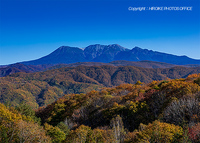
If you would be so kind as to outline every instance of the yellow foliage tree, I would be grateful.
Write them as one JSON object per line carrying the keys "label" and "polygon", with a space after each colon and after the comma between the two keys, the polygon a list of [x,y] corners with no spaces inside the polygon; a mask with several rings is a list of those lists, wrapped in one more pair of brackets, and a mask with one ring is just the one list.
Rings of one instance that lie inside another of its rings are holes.
{"label": "yellow foliage tree", "polygon": [[141,126],[142,130],[136,131],[135,132],[134,130],[135,134],[133,141],[137,143],[138,142],[148,143],[150,142],[165,143],[170,143],[175,141],[178,142],[181,138],[183,133],[183,129],[179,126],[176,126],[172,124],[164,123],[161,122],[156,120],[152,123],[151,123],[146,126],[143,125],[142,128]]}

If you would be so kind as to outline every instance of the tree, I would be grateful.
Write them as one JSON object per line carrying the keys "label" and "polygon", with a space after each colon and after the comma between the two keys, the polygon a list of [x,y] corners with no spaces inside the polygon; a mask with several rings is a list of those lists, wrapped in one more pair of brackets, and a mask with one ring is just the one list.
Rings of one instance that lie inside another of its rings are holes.
{"label": "tree", "polygon": [[45,131],[41,126],[36,123],[34,123],[32,119],[20,114],[13,108],[7,108],[2,104],[0,102],[0,142],[6,143],[7,142],[47,142],[45,143],[51,142],[51,139],[47,136]]}
{"label": "tree", "polygon": [[174,124],[163,123],[159,121],[154,121],[154,122],[149,124],[143,128],[144,129],[138,131],[136,130],[134,134],[132,141],[137,143],[138,142],[150,143],[148,142],[156,143],[165,143],[176,142],[180,142],[181,139],[183,134],[183,131],[181,127],[173,125]]}
{"label": "tree", "polygon": [[93,132],[91,128],[87,126],[82,125],[80,126],[75,130],[71,130],[68,136],[67,137],[66,142],[69,143],[67,142],[79,143],[94,142],[94,137]]}
{"label": "tree", "polygon": [[52,138],[53,143],[61,143],[64,139],[65,141],[66,136],[64,132],[60,130],[61,129],[57,127],[53,127],[53,126],[46,123],[44,124],[45,130],[46,130],[48,135]]}
{"label": "tree", "polygon": [[[169,106],[165,108],[164,112],[163,119],[165,122],[172,123],[176,125],[181,125],[184,120],[186,123],[190,123],[194,122],[194,123],[200,119],[200,108],[199,101],[197,99],[190,97],[186,97],[188,98],[182,98],[178,100],[172,101],[172,102]],[[193,117],[197,116],[196,117],[196,118]]]}
{"label": "tree", "polygon": [[65,122],[60,122],[57,126],[59,129],[65,133],[65,135],[68,135],[69,131],[70,131],[67,125],[65,124],[63,123]]}
{"label": "tree", "polygon": [[19,114],[11,112],[6,106],[0,103],[0,128],[1,136],[0,141],[2,142],[6,142],[7,139],[9,142],[13,141],[13,142],[18,140],[17,132],[17,128],[16,125],[18,121],[22,119],[22,116]]}
{"label": "tree", "polygon": [[3,143],[8,143],[9,139],[8,138],[7,133],[5,128],[3,128],[2,130],[1,128],[0,134],[1,132],[0,137],[0,141]]}
{"label": "tree", "polygon": [[196,124],[190,128],[189,129],[189,136],[191,140],[195,143],[199,143],[200,141],[200,123],[198,123]]}
{"label": "tree", "polygon": [[118,114],[117,117],[113,118],[110,123],[110,125],[113,131],[116,143],[118,143],[123,142],[125,133],[122,119]]}
{"label": "tree", "polygon": [[40,124],[41,120],[41,119],[36,117],[35,114],[35,112],[30,105],[26,104],[25,102],[21,102],[19,105],[19,106],[16,107],[17,110],[20,114],[31,117],[34,121]]}
{"label": "tree", "polygon": [[101,143],[105,142],[109,143],[114,142],[116,141],[112,130],[110,129],[97,129],[99,128],[93,130],[94,138],[94,142],[97,143]]}
{"label": "tree", "polygon": [[200,85],[200,76],[198,79],[194,80],[195,83],[199,85]]}
{"label": "tree", "polygon": [[21,120],[17,123],[18,133],[17,131],[20,143],[37,142],[41,142],[50,143],[51,141],[50,137],[46,136],[46,133],[44,129],[36,123],[28,122]]}

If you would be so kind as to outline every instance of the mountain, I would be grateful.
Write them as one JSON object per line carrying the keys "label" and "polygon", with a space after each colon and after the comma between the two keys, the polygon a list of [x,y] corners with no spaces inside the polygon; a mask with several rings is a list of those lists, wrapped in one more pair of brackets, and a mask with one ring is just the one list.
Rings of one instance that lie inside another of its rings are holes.
{"label": "mountain", "polygon": [[[129,61],[119,60],[121,61],[113,61],[108,63],[96,62],[80,62],[69,64],[61,64],[55,65],[51,67],[47,68],[50,69],[55,69],[65,67],[69,67],[86,66],[100,66],[104,65],[117,66],[132,66],[146,68],[171,68],[177,66],[177,65],[170,64],[166,63],[150,61],[139,61],[135,62]],[[198,65],[188,65],[186,66],[186,65],[182,67],[196,67],[200,66],[200,65],[196,66]]]}
{"label": "mountain", "polygon": [[113,61],[114,58],[119,52],[129,50],[127,49],[126,49],[117,44],[109,45],[108,46],[96,44],[97,45],[91,45],[83,49],[75,47],[63,46],[60,47],[50,54],[46,56],[36,60],[24,62],[21,62],[22,64],[29,65],[51,64],[66,64],[80,62],[102,62],[106,63],[112,61]]}
{"label": "mountain", "polygon": [[[9,66],[0,67],[0,77],[2,77],[16,73],[21,72],[27,73],[31,73],[36,72],[49,70],[56,69],[64,67],[69,67],[86,66],[101,66],[105,65],[116,66],[132,66],[146,68],[154,68],[152,69],[161,68],[171,68],[177,66],[177,65],[160,62],[150,61],[136,61],[138,62],[119,60],[121,61],[113,61],[109,63],[95,62],[80,62],[68,64],[63,64],[49,65],[51,64],[43,65],[26,65],[19,63],[8,65]],[[180,65],[183,67],[199,67],[200,65]]]}
{"label": "mountain", "polygon": [[[138,140],[137,143],[145,142],[149,142],[149,138],[156,134],[157,140],[152,142],[157,142],[163,132],[163,139],[169,136],[168,132],[172,133],[172,128],[166,125],[154,124],[155,127],[150,131],[144,124],[148,124],[154,120],[158,120],[176,125],[183,126],[189,124],[183,131],[199,122],[200,116],[199,114],[200,110],[199,108],[200,74],[196,75],[191,75],[186,78],[158,81],[154,81],[147,84],[135,83],[137,84],[123,84],[116,87],[108,88],[104,88],[100,91],[94,91],[84,94],[74,94],[66,95],[53,103],[43,108],[41,108],[36,111],[36,115],[41,118],[43,123],[46,122],[55,126],[60,122],[65,121],[70,129],[75,129],[82,125],[91,127],[92,129],[100,127],[100,129],[107,129],[112,122],[113,118],[120,116],[122,117],[124,127],[129,131],[134,131],[133,135],[127,138],[140,138],[142,134],[138,132],[147,131],[143,134],[146,140]],[[176,130],[173,137],[174,138],[178,135]],[[123,124],[118,119],[116,124]],[[196,129],[196,133],[200,134],[199,130]],[[133,140],[128,143],[136,142]],[[161,129],[165,126],[165,130]],[[155,130],[159,131],[155,134]],[[160,140],[160,142],[164,142],[164,140]],[[83,130],[78,130],[83,133]],[[167,140],[166,142],[173,143]],[[191,134],[195,132],[190,132]],[[193,143],[200,142],[198,141]]]}
{"label": "mountain", "polygon": [[200,73],[200,67],[189,68],[185,67],[161,68],[154,69],[150,68],[145,68],[130,66],[119,66],[103,65],[101,66],[85,66],[69,67],[65,67],[57,69],[48,70],[43,72],[27,73],[17,73],[4,77],[0,77],[0,102],[4,103],[9,102],[13,105],[18,105],[21,101],[25,101],[34,108],[36,108],[39,106],[43,106],[53,102],[57,99],[65,94],[74,93],[85,93],[92,90],[98,90],[103,87],[109,87],[116,86],[120,84],[130,83],[134,84],[139,81],[146,83],[155,80],[164,80],[168,78],[174,79],[175,78],[184,78],[191,74],[195,74]]}
{"label": "mountain", "polygon": [[84,56],[83,50],[79,48],[76,47],[62,46],[60,47],[50,54],[46,56],[36,60],[24,62],[22,62],[22,64],[29,65],[33,65],[50,64],[67,63],[73,63],[78,62],[82,61],[80,62],[85,62],[86,60]]}
{"label": "mountain", "polygon": [[[66,94],[52,103],[34,110],[30,106],[23,102],[19,105],[14,107],[10,105],[8,101],[5,105],[0,102],[1,135],[0,142],[5,143],[9,141],[16,142],[27,142],[62,143],[104,143],[142,143],[140,142],[149,143],[200,143],[200,107],[200,74],[194,74],[187,77],[188,78],[174,79],[168,79],[160,81],[155,81],[146,84],[139,82],[135,84],[124,84],[109,88],[104,88],[101,90],[93,90],[87,93],[75,94]],[[55,92],[56,87],[54,90],[49,89],[48,94]],[[30,101],[30,97],[28,96],[27,100]],[[17,89],[22,92],[22,88]]]}
{"label": "mountain", "polygon": [[200,64],[200,60],[195,60],[190,58],[186,56],[178,56],[170,54],[163,53],[150,50],[144,49],[138,48],[140,47],[136,47],[132,49],[132,50],[120,52],[114,59],[115,60],[119,60],[136,61],[141,61],[145,60],[152,61],[164,62],[167,63],[179,65],[194,64]]}
{"label": "mountain", "polygon": [[[134,62],[130,61],[126,61],[120,60],[122,61],[113,61],[109,63],[95,62],[80,62],[68,64],[60,64],[52,65],[48,64],[46,65],[26,65],[19,63],[8,65],[9,66],[0,67],[0,77],[3,77],[12,74],[20,72],[31,73],[36,72],[43,71],[60,68],[65,67],[70,67],[85,66],[100,66],[104,65],[121,66],[133,66],[147,68],[169,68],[177,66],[177,65],[170,64],[166,63],[150,61],[140,61]],[[200,65],[184,65],[184,67],[196,67],[200,66]]]}
{"label": "mountain", "polygon": [[[120,60],[118,61],[113,61],[108,64],[111,64],[117,66],[133,66],[147,68],[169,68],[177,66],[177,65],[160,62],[150,61],[136,61],[138,62],[128,61]],[[197,66],[191,65],[186,66],[189,67],[195,67]]]}
{"label": "mountain", "polygon": [[154,51],[140,48],[136,47],[131,50],[123,47],[117,44],[109,45],[103,45],[97,44],[95,45],[91,45],[83,49],[75,47],[63,46],[60,47],[48,55],[39,59],[5,66],[0,66],[0,77],[9,75],[13,73],[24,72],[28,73],[41,71],[63,67],[74,67],[80,65],[85,65],[90,66],[94,65],[101,66],[99,65],[130,66],[134,66],[148,68],[168,68],[180,65],[187,67],[196,67],[200,66],[200,60],[192,59],[186,56],[178,56]]}
{"label": "mountain", "polygon": [[91,45],[85,48],[84,50],[84,54],[86,58],[88,61],[97,62],[102,62],[107,63],[114,60],[114,57],[119,53],[123,51],[129,51],[129,50],[119,45],[115,44],[106,46],[97,44],[98,45]]}
{"label": "mountain", "polygon": [[0,77],[6,76],[11,74],[20,72],[29,73],[35,72],[42,71],[52,66],[53,65],[46,65],[48,64],[44,65],[26,65],[19,63],[15,63],[17,64],[12,64],[4,67],[0,67]]}
{"label": "mountain", "polygon": [[22,64],[29,65],[53,64],[67,64],[79,62],[100,62],[107,63],[118,60],[133,61],[142,61],[146,60],[151,61],[161,62],[178,65],[189,65],[187,64],[194,65],[200,65],[200,60],[198,60],[192,59],[186,56],[178,56],[170,54],[144,49],[142,49],[138,47],[136,47],[132,49],[131,50],[123,47],[117,44],[109,45],[103,45],[97,44],[95,45],[91,45],[83,49],[75,47],[63,46],[59,48],[50,54],[46,56],[36,60],[31,61],[21,62]]}

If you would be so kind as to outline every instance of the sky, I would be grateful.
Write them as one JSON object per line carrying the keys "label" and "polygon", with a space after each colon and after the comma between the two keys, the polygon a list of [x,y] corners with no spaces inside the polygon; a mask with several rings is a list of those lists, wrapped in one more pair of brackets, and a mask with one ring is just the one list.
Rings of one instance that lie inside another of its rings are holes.
{"label": "sky", "polygon": [[23,61],[34,60],[49,54],[62,45],[84,48],[90,45],[95,44],[109,45],[110,44],[118,44],[126,48],[131,49],[136,46],[145,49],[178,55],[185,55],[191,58],[200,59],[200,0],[0,0],[0,65],[5,65]]}

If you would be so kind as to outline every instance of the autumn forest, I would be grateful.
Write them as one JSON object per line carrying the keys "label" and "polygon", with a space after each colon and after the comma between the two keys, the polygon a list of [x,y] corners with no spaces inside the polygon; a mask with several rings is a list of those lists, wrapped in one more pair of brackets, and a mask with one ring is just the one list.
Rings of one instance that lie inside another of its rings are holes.
{"label": "autumn forest", "polygon": [[110,143],[152,142],[163,143],[187,142],[196,143],[200,142],[200,76],[198,67],[194,68],[178,67],[152,69],[130,66],[117,66],[103,65],[101,66],[87,66],[65,67],[49,70],[42,72],[27,73],[19,72],[0,78],[0,137],[1,142],[7,143],[12,142],[22,142],[26,143],[31,142],[76,143],[101,143],[105,142]]}

